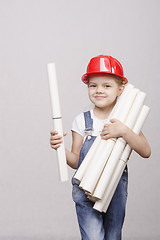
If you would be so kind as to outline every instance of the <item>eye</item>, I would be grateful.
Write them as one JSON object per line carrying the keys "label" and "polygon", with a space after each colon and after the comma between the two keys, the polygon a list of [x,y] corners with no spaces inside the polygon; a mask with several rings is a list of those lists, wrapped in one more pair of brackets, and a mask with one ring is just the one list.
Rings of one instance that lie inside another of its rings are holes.
{"label": "eye", "polygon": [[91,84],[91,85],[88,86],[92,88],[96,87],[96,85],[95,84]]}
{"label": "eye", "polygon": [[111,86],[107,84],[106,83],[105,88],[109,88]]}

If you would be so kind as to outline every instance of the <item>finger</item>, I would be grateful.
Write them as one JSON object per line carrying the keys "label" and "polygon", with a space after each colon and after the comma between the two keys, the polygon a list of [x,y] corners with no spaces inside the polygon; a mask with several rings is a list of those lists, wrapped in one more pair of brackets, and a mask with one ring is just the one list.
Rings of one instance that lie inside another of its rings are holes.
{"label": "finger", "polygon": [[50,140],[50,144],[54,145],[59,144],[63,142],[63,140],[58,140],[60,139],[56,140]]}
{"label": "finger", "polygon": [[57,134],[59,133],[55,130],[51,130],[50,133],[52,136]]}
{"label": "finger", "polygon": [[63,136],[66,136],[67,134],[67,132],[63,132]]}
{"label": "finger", "polygon": [[103,130],[101,134],[101,136],[108,135],[109,133],[109,131],[107,130]]}
{"label": "finger", "polygon": [[60,140],[50,140],[50,145],[53,146],[57,146],[55,145],[60,144],[64,141]]}
{"label": "finger", "polygon": [[108,135],[104,135],[100,137],[104,140],[108,140],[110,138],[109,134]]}
{"label": "finger", "polygon": [[107,131],[108,133],[109,131],[109,127],[108,126],[103,128],[101,133],[103,134],[103,133]]}
{"label": "finger", "polygon": [[110,123],[106,123],[104,126],[105,128],[108,127],[109,127]]}
{"label": "finger", "polygon": [[60,140],[53,140],[55,141],[50,141],[50,145],[53,146],[57,146],[55,145],[60,144],[64,141]]}
{"label": "finger", "polygon": [[57,140],[60,139],[58,140],[62,139],[62,136],[58,135],[54,135],[50,137],[50,140]]}
{"label": "finger", "polygon": [[56,150],[58,148],[62,145],[58,144],[55,144],[57,145],[51,145],[52,148]]}

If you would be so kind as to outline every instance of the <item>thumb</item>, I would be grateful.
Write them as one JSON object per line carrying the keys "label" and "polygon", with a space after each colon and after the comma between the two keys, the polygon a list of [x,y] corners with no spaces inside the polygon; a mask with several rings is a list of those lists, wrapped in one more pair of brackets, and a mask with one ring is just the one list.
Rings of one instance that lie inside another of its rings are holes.
{"label": "thumb", "polygon": [[63,136],[66,136],[67,134],[67,132],[63,132]]}

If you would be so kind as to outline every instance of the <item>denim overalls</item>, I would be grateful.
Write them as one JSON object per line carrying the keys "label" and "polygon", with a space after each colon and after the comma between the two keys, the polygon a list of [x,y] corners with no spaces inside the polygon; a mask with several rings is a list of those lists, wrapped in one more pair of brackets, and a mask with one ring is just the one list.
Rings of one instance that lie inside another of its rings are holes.
{"label": "denim overalls", "polygon": [[[88,199],[84,191],[79,188],[79,182],[72,178],[73,189],[72,192],[73,201],[75,202],[77,216],[82,240],[121,240],[122,230],[125,214],[125,209],[127,197],[128,175],[128,171],[126,167],[123,173],[116,190],[108,208],[106,213],[101,213],[97,211],[93,208],[94,203]],[[85,131],[86,135],[87,135],[80,152],[78,167],[79,167],[84,158],[94,141],[97,136],[92,136],[93,125],[93,121],[91,118],[90,111],[84,113],[85,123]]]}

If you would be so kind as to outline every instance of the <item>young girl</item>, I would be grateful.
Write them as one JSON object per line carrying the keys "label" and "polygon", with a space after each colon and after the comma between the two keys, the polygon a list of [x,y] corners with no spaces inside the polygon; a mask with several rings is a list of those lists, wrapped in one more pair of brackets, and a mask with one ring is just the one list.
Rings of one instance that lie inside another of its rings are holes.
{"label": "young girl", "polygon": [[[110,56],[101,55],[91,59],[88,65],[86,74],[82,75],[82,81],[88,85],[88,94],[91,101],[94,105],[93,109],[87,112],[78,115],[73,122],[72,129],[72,147],[71,151],[66,150],[67,164],[76,170],[80,165],[99,132],[101,132],[101,138],[105,140],[115,137],[122,137],[130,146],[134,150],[141,156],[145,158],[149,157],[151,153],[150,147],[142,132],[138,135],[133,132],[132,130],[116,119],[110,119],[111,124],[105,124],[105,123],[115,104],[118,96],[120,96],[124,89],[127,81],[123,74],[123,69],[119,61]],[[101,213],[93,209],[94,203],[88,199],[83,190],[78,187],[79,183],[72,178],[73,189],[72,193],[73,199],[75,203],[78,221],[80,229],[82,240],[121,240],[122,230],[125,214],[125,209],[127,197],[128,173],[127,166],[123,173],[113,197],[106,213]],[[62,142],[62,136],[59,136],[56,131],[51,131],[50,144],[53,149],[57,149]],[[64,131],[64,137],[66,134]]]}

